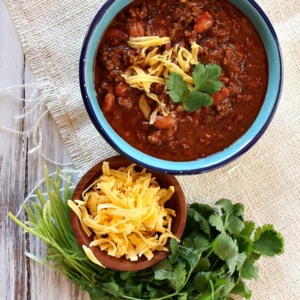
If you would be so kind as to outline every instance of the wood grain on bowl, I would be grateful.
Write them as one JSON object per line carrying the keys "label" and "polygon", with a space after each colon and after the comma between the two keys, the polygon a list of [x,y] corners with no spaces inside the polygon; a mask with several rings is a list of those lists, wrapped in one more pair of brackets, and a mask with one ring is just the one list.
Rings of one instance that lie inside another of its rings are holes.
{"label": "wood grain on bowl", "polygon": [[[108,255],[107,252],[103,251],[97,246],[89,247],[89,245],[93,240],[93,236],[88,236],[83,229],[79,219],[72,209],[70,212],[71,221],[71,225],[76,238],[80,246],[84,245],[90,248],[95,256],[102,265],[108,268],[123,271],[131,271],[144,269],[153,265],[161,261],[168,255],[168,251],[154,251],[154,257],[148,261],[145,256],[139,257],[137,261],[131,261],[123,256],[119,258]],[[173,218],[171,228],[172,233],[178,238],[180,239],[184,231],[186,219],[186,209],[187,209],[184,195],[180,185],[176,178],[174,176],[161,173],[151,172],[153,178],[155,177],[161,188],[167,188],[174,185],[175,191],[171,198],[166,203],[166,207],[172,208],[176,213],[176,217]],[[82,192],[86,190],[102,173],[102,169],[103,161],[102,161],[90,169],[81,179],[76,186],[72,199],[73,201],[82,199]],[[110,169],[118,169],[121,167],[126,167],[133,163],[120,155],[106,159],[105,161],[109,162]],[[135,166],[135,170],[142,170],[141,166]],[[169,248],[169,241],[166,247]]]}

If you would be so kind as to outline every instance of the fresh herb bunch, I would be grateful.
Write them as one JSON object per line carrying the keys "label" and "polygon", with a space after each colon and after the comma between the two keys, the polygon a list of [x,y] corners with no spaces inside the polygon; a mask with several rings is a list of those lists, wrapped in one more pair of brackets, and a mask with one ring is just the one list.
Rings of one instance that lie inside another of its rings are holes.
{"label": "fresh herb bunch", "polygon": [[194,82],[194,86],[192,90],[190,90],[188,84],[181,75],[175,72],[171,72],[168,80],[167,87],[169,91],[170,98],[176,103],[182,102],[183,106],[186,111],[195,111],[203,106],[210,106],[213,102],[213,98],[209,95],[216,93],[220,91],[223,85],[219,78],[221,74],[221,67],[216,64],[209,64],[205,65],[198,63],[194,68],[192,75]]}
{"label": "fresh herb bunch", "polygon": [[28,257],[46,265],[65,276],[82,289],[88,292],[92,300],[133,299],[181,299],[213,300],[232,299],[229,295],[239,295],[247,299],[251,298],[251,292],[243,280],[258,279],[258,268],[255,264],[262,255],[271,257],[283,253],[283,237],[270,225],[256,228],[253,222],[244,222],[244,206],[240,204],[233,204],[230,200],[224,199],[219,200],[215,206],[196,203],[190,205],[188,209],[187,223],[181,243],[171,240],[170,246],[171,250],[167,259],[149,269],[133,272],[121,272],[102,268],[92,263],[86,256],[77,243],[71,228],[69,220],[69,208],[66,202],[71,198],[72,192],[69,182],[70,176],[65,181],[63,195],[60,190],[62,183],[59,169],[55,180],[49,177],[47,168],[45,168],[45,182],[48,199],[45,199],[40,190],[37,191],[39,201],[24,205],[29,220],[23,223],[9,212],[9,217],[28,232],[40,238],[47,245],[47,253],[45,259],[41,259],[30,253],[26,253]]}

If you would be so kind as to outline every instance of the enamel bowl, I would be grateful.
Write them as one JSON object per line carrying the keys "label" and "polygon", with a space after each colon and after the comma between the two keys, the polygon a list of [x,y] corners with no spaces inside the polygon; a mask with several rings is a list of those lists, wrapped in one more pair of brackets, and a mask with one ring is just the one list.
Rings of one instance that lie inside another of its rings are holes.
{"label": "enamel bowl", "polygon": [[281,93],[283,72],[282,67],[282,61],[279,43],[273,27],[267,16],[255,1],[251,0],[246,1],[234,0],[229,0],[246,15],[257,29],[260,35],[267,53],[269,70],[268,88],[262,108],[254,123],[244,135],[230,146],[224,150],[215,154],[197,160],[184,162],[177,162],[159,159],[148,155],[134,148],[121,138],[112,128],[106,120],[99,106],[94,87],[93,70],[95,55],[100,39],[106,28],[117,13],[133,0],[127,0],[119,1],[109,0],[103,6],[96,15],[90,26],[84,41],[81,54],[79,71],[80,75],[80,84],[83,100],[91,120],[98,131],[111,146],[119,153],[132,161],[153,171],[179,175],[184,174],[197,174],[212,170],[221,167],[235,159],[247,151],[258,141],[265,131],[270,123],[276,110]]}

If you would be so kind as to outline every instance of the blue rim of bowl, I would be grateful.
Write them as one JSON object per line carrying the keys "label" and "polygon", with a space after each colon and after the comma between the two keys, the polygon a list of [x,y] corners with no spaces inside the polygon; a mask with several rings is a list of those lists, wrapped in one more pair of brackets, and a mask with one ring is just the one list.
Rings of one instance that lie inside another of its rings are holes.
{"label": "blue rim of bowl", "polygon": [[[100,37],[119,9],[132,2],[132,0],[123,0],[122,3],[114,0],[108,0],[101,8],[94,18],[89,28],[84,40],[81,52],[79,64],[79,73],[80,87],[83,99],[86,109],[93,124],[106,141],[120,154],[132,161],[151,170],[176,175],[185,175],[198,174],[214,170],[223,166],[234,160],[247,151],[256,143],[263,134],[269,125],[276,111],[282,90],[283,71],[281,51],[277,35],[269,19],[259,5],[253,0],[242,1],[238,0],[230,0],[230,2],[240,9],[246,8],[242,11],[252,22],[257,21],[263,28],[255,26],[261,37],[267,52],[270,46],[268,55],[269,77],[268,89],[266,95],[266,99],[255,121],[249,130],[233,144],[221,152],[197,160],[181,162],[164,160],[150,156],[134,148],[122,139],[111,127],[106,120],[99,106],[93,84],[93,68],[95,53]],[[102,19],[106,13],[110,14],[110,19],[106,20]],[[92,59],[86,59],[91,52]],[[94,52],[89,49],[94,47]],[[99,120],[99,115],[101,118],[101,123]],[[101,33],[99,36],[97,31]],[[252,7],[251,11],[248,9]]]}

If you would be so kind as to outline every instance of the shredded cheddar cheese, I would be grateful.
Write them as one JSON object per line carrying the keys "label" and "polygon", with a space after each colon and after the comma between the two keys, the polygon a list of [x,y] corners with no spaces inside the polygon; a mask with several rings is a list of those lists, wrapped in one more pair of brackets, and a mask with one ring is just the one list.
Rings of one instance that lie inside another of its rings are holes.
{"label": "shredded cheddar cheese", "polygon": [[105,268],[105,266],[103,266],[95,256],[91,250],[91,249],[84,245],[83,244],[83,249],[87,257],[94,263],[100,266],[101,267]]}
{"label": "shredded cheddar cheese", "polygon": [[[192,66],[198,64],[198,52],[199,44],[192,42],[190,51],[182,46],[177,45],[161,52],[161,46],[167,44],[171,41],[169,37],[146,36],[144,37],[132,38],[128,41],[128,45],[133,48],[141,48],[141,50],[134,60],[132,65],[128,67],[122,76],[130,86],[144,91],[145,95],[157,102],[157,107],[163,115],[168,115],[169,113],[164,102],[159,99],[158,95],[151,92],[151,87],[152,83],[159,83],[166,87],[168,77],[171,72],[175,72],[181,75],[185,81],[189,84],[190,90],[193,88],[194,84],[193,78],[189,73]],[[145,113],[145,103],[142,105],[143,109],[141,109],[146,118],[150,120],[150,121],[154,119],[152,113],[156,114],[157,111],[152,112],[151,114]]]}
{"label": "shredded cheddar cheese", "polygon": [[[168,251],[166,244],[169,238],[179,239],[171,233],[172,218],[176,216],[175,211],[165,207],[165,203],[170,199],[174,192],[174,187],[165,188],[161,188],[152,174],[144,169],[141,171],[136,171],[133,164],[125,168],[121,168],[117,170],[110,169],[108,162],[104,162],[102,169],[103,173],[83,194],[83,200],[68,201],[69,206],[75,213],[79,219],[84,230],[88,236],[93,236],[93,240],[89,246],[94,247],[98,246],[102,251],[106,251],[110,255],[118,258],[123,256],[132,261],[136,261],[140,257],[144,255],[148,260],[152,259],[156,250],[161,251]],[[101,265],[87,246],[84,250],[91,261]]]}
{"label": "shredded cheddar cheese", "polygon": [[138,37],[132,38],[128,41],[128,45],[133,48],[141,48],[153,46],[159,46],[170,43],[171,41],[169,37],[150,36],[144,36],[142,37]]}
{"label": "shredded cheddar cheese", "polygon": [[139,107],[142,112],[144,115],[146,119],[150,119],[151,110],[146,100],[144,95],[141,95],[141,96],[139,100]]}

